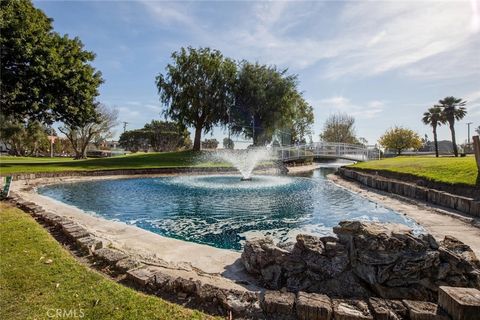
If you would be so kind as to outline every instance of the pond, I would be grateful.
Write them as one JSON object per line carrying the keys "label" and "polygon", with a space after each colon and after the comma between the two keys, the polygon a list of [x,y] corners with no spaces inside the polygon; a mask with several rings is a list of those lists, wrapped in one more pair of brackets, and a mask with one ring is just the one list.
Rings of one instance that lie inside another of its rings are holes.
{"label": "pond", "polygon": [[52,185],[39,188],[39,193],[107,219],[124,222],[168,237],[205,244],[221,248],[240,250],[247,238],[268,235],[281,242],[295,241],[295,236],[300,233],[319,235],[331,235],[333,227],[343,220],[361,220],[400,223],[421,231],[421,227],[410,219],[402,215],[337,186],[327,180],[326,175],[333,172],[333,168],[322,168],[314,171],[307,176],[254,176],[252,181],[240,181],[240,175],[190,175],[91,181]]}

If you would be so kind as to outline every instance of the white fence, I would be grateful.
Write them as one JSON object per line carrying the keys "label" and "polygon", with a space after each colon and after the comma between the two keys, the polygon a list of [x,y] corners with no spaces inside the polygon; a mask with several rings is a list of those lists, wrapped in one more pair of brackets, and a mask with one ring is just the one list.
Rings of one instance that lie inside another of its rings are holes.
{"label": "white fence", "polygon": [[302,145],[278,147],[274,148],[274,154],[277,160],[290,161],[301,159],[308,157],[321,158],[329,158],[344,159],[356,161],[366,161],[379,159],[379,150],[372,146],[367,146],[339,143],[315,142],[315,143]]}

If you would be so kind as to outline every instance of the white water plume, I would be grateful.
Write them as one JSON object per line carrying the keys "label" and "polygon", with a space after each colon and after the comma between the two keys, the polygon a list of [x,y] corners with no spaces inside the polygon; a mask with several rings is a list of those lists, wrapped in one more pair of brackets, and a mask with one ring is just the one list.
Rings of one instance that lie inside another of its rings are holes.
{"label": "white water plume", "polygon": [[241,174],[244,179],[250,179],[253,171],[257,165],[262,161],[271,160],[271,150],[267,148],[250,148],[243,150],[219,150],[212,154],[213,157],[219,160],[227,162],[233,165]]}

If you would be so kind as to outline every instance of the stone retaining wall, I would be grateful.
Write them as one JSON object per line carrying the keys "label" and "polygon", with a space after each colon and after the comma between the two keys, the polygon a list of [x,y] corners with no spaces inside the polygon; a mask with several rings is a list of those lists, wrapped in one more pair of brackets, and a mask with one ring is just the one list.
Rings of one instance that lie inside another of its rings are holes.
{"label": "stone retaining wall", "polygon": [[[480,312],[480,291],[475,289],[440,287],[441,297],[437,303],[409,300],[397,300],[377,298],[355,299],[330,298],[328,295],[304,292],[292,293],[285,290],[263,290],[259,292],[246,289],[234,289],[223,286],[213,276],[197,274],[191,271],[173,269],[166,267],[148,264],[138,260],[124,252],[107,246],[98,238],[72,220],[47,211],[34,203],[24,201],[13,193],[9,201],[32,216],[47,227],[61,232],[69,241],[94,262],[102,266],[101,271],[109,274],[124,275],[129,282],[144,291],[161,296],[171,294],[181,301],[193,299],[203,306],[213,306],[220,314],[232,316],[236,319],[290,319],[313,320],[351,320],[374,319],[441,319],[466,320],[475,319]],[[468,299],[462,299],[468,292]]]}
{"label": "stone retaining wall", "polygon": [[376,189],[427,202],[441,206],[457,210],[475,217],[480,217],[480,200],[476,200],[473,198],[457,195],[425,187],[412,183],[386,178],[378,175],[361,172],[343,167],[338,169],[338,174],[345,178],[355,180],[364,185]]}

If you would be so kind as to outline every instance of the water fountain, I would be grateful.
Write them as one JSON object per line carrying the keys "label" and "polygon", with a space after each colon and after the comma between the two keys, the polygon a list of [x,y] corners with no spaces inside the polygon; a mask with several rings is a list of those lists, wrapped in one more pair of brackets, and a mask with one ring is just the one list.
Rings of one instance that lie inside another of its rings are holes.
{"label": "water fountain", "polygon": [[260,148],[251,148],[243,150],[220,150],[215,152],[212,156],[216,159],[227,162],[234,166],[242,175],[241,181],[252,181],[252,173],[255,168],[261,161],[270,160],[271,158],[271,149],[266,147],[262,147]]}

